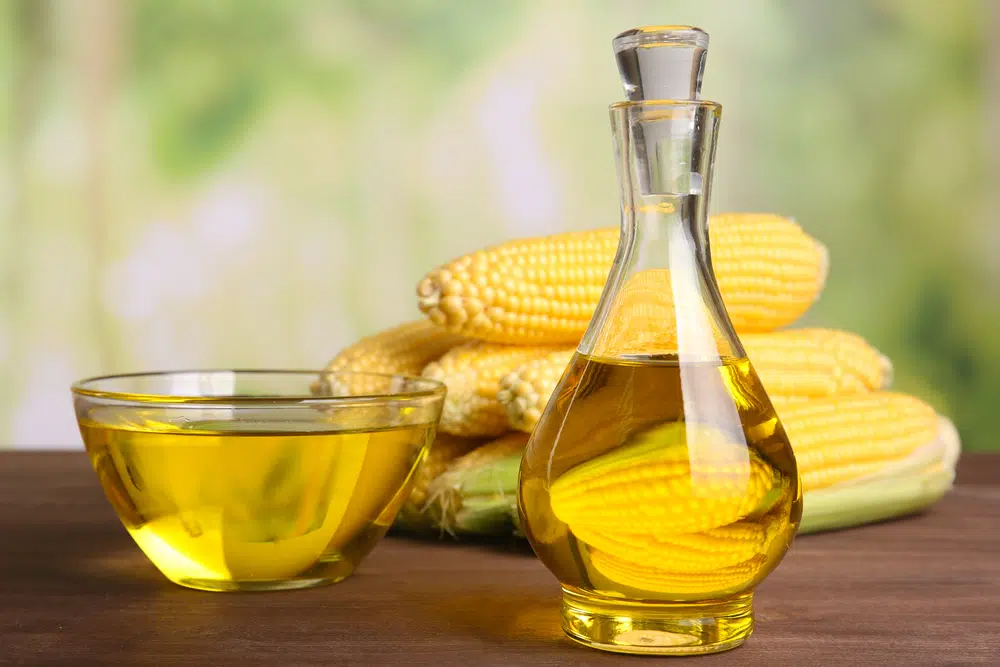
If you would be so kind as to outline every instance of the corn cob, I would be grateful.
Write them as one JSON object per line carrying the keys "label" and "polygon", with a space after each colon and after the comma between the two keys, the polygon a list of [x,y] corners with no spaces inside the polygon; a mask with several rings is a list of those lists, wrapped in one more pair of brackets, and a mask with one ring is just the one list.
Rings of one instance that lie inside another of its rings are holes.
{"label": "corn cob", "polygon": [[[572,528],[582,527],[597,531],[636,533],[652,531],[666,533],[692,533],[721,527],[740,520],[761,506],[774,487],[775,479],[769,466],[752,453],[737,452],[721,431],[702,425],[671,423],[643,432],[635,441],[575,467],[551,482],[549,491],[552,511],[558,519]],[[688,441],[697,441],[700,449],[713,452],[733,452],[729,459],[715,458],[703,462],[689,457]]]}
{"label": "corn cob", "polygon": [[498,436],[509,429],[506,411],[497,399],[498,380],[525,362],[549,353],[553,348],[530,346],[509,346],[477,342],[471,342],[451,349],[436,361],[428,364],[423,371],[422,376],[444,382],[448,389],[439,426],[440,430],[449,434],[473,437]]}
{"label": "corn cob", "polygon": [[[959,436],[949,420],[937,415],[930,426],[926,420],[928,407],[912,397],[878,392],[857,397],[839,396],[811,399],[805,403],[783,406],[782,420],[794,448],[803,485],[803,513],[799,533],[803,534],[860,525],[919,512],[933,504],[951,488],[960,448]],[[516,497],[521,450],[504,456],[499,452],[480,454],[479,463],[450,471],[447,481],[434,481],[432,488],[449,488],[447,507],[438,507],[451,531],[461,534],[510,534],[510,530],[520,531]],[[886,431],[887,418],[899,406],[906,406],[893,417],[898,423],[914,418],[924,426],[914,429],[904,426]],[[476,506],[475,520],[455,520],[455,510],[467,504]],[[854,424],[848,428],[827,430],[820,422],[819,416]],[[841,464],[846,456],[864,457],[868,462],[862,469]],[[473,494],[471,481],[488,478],[489,493]],[[832,484],[826,468],[830,465],[840,483]],[[898,447],[900,439],[910,439],[912,447]],[[803,453],[798,441],[807,437]],[[880,463],[872,463],[875,455],[883,456]],[[883,437],[888,446],[882,455]],[[825,457],[818,456],[815,452],[827,452]],[[846,477],[850,471],[858,477]]]}
{"label": "corn cob", "polygon": [[959,435],[952,422],[944,416],[938,416],[939,431],[937,437],[904,459],[894,462],[873,475],[837,485],[809,492],[804,495],[804,510],[799,533],[806,534],[849,527],[917,513],[935,503],[952,488],[961,447]]}
{"label": "corn cob", "polygon": [[[579,536],[579,530],[602,538],[600,550],[618,560],[629,561],[636,550],[622,544],[622,533],[640,535],[646,548],[665,540],[668,544],[677,533],[704,533],[743,519],[759,508],[774,482],[766,466],[751,451],[749,463],[710,460],[699,464],[688,455],[690,442],[697,442],[698,449],[722,453],[725,439],[714,430],[702,427],[692,435],[692,425],[671,424],[643,435],[637,443],[624,446],[582,464],[550,482],[550,498],[553,514]],[[936,438],[941,426],[932,408],[912,397],[879,392],[870,394],[791,404],[783,416],[789,436],[796,450],[803,488],[807,493],[851,480],[867,477],[908,456]],[[668,572],[677,569],[673,561],[655,576],[669,583]],[[632,570],[616,572],[620,582]]]}
{"label": "corn cob", "polygon": [[[618,246],[619,230],[611,228],[514,241],[461,257],[429,273],[417,286],[418,306],[433,322],[449,330],[482,340],[520,344],[574,344],[582,336],[596,307]],[[772,330],[795,321],[817,298],[825,282],[828,261],[826,248],[789,219],[769,214],[730,214],[711,217],[709,227],[714,269],[723,299],[736,329],[743,332]]]}
{"label": "corn cob", "polygon": [[[711,460],[700,464],[688,459],[688,441],[696,437],[700,449],[724,452],[725,438],[713,429],[702,427],[692,435],[692,425],[670,424],[642,435],[635,444],[627,445],[571,469],[550,484],[552,512],[575,531],[578,526],[618,533],[658,531],[688,533],[720,527],[742,518],[758,506],[769,491],[772,480],[769,469],[752,454],[748,462]],[[780,416],[794,449],[804,491],[816,490],[876,473],[893,461],[904,459],[924,444],[933,441],[940,428],[936,414],[931,407],[914,398],[895,393],[878,392],[853,396],[836,396],[821,400],[789,404]],[[710,497],[700,496],[699,475],[712,490]]]}
{"label": "corn cob", "polygon": [[[418,375],[427,364],[467,339],[444,330],[427,320],[417,320],[402,324],[364,338],[344,349],[329,362],[325,369],[332,372],[355,371],[390,374]],[[341,382],[347,381],[346,390],[352,393],[364,393],[370,384],[363,376],[346,376]],[[321,388],[318,382],[313,388],[314,392]]]}
{"label": "corn cob", "polygon": [[424,461],[414,477],[412,491],[400,511],[394,523],[395,527],[411,530],[432,527],[433,523],[430,516],[425,510],[430,484],[443,473],[453,461],[467,454],[484,443],[482,439],[464,438],[443,433],[438,433],[428,452]]}
{"label": "corn cob", "polygon": [[921,446],[934,440],[940,430],[940,423],[934,409],[914,397],[891,392],[874,392],[867,394],[832,397],[782,405],[777,410],[793,448],[805,492],[813,491],[874,474],[892,462],[906,458]]}
{"label": "corn cob", "polygon": [[[887,387],[891,379],[892,367],[888,360],[860,337],[849,332],[821,329],[801,329],[759,334],[744,334],[740,338],[769,396],[779,407],[787,403],[836,394],[862,393]],[[564,349],[527,362],[500,380],[497,397],[506,410],[512,428],[529,432],[535,427],[564,370],[571,360],[574,350]]]}

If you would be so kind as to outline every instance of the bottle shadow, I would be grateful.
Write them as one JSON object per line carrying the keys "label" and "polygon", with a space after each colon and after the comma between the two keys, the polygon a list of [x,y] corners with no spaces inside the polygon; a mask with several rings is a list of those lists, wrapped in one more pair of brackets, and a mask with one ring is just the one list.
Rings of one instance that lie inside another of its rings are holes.
{"label": "bottle shadow", "polygon": [[560,626],[560,603],[557,589],[509,591],[499,586],[495,588],[483,589],[450,595],[426,609],[428,622],[446,627],[449,634],[463,634],[491,642],[523,646],[554,646],[569,643]]}

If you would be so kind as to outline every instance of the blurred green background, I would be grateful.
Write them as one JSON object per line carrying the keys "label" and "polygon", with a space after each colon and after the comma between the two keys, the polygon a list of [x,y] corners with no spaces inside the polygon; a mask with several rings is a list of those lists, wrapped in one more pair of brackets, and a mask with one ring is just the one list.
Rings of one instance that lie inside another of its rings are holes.
{"label": "blurred green background", "polygon": [[994,222],[1000,93],[999,11],[985,1],[891,0],[816,2],[659,0],[504,2],[269,0],[7,0],[0,71],[9,91],[0,104],[4,133],[0,179],[0,446],[80,447],[67,392],[71,381],[87,374],[183,367],[317,367],[355,338],[415,316],[414,287],[426,270],[455,256],[511,237],[619,224],[607,106],[622,97],[609,42],[619,31],[644,24],[694,23],[712,35],[703,94],[724,104],[713,210],[775,211],[793,216],[831,249],[832,270],[826,292],[807,322],[858,330],[895,361],[897,388],[916,393],[955,419],[967,449],[1000,448],[992,429],[1000,394],[1000,227]]}

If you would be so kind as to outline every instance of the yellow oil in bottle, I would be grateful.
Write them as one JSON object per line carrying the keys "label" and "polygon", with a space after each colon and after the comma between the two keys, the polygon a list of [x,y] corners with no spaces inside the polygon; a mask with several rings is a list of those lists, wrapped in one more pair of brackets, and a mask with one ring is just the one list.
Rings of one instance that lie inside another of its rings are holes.
{"label": "yellow oil in bottle", "polygon": [[251,419],[244,422],[189,422],[180,427],[152,420],[118,425],[81,420],[81,429],[90,459],[117,514],[140,547],[168,578],[183,585],[210,590],[240,590],[293,588],[337,581],[347,577],[388,528],[411,487],[411,471],[433,437],[433,424],[364,431],[339,430],[263,431]]}
{"label": "yellow oil in bottle", "polygon": [[576,354],[529,443],[522,463],[519,501],[524,527],[538,556],[562,583],[564,592],[563,625],[570,637],[597,647],[625,652],[711,652],[742,641],[752,628],[751,591],[780,561],[796,531],[802,508],[797,471],[788,440],[747,358],[681,362],[676,355],[599,357]]}

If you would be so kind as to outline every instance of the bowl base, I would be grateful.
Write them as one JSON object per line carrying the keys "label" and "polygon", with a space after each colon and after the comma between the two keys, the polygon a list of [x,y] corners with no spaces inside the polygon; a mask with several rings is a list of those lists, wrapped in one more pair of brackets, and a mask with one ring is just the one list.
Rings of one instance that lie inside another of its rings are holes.
{"label": "bowl base", "polygon": [[753,628],[752,592],[726,600],[703,603],[658,603],[618,600],[588,595],[563,589],[562,629],[571,639],[593,648],[620,653],[656,655],[685,655],[721,652],[738,647],[751,635]]}
{"label": "bowl base", "polygon": [[326,562],[299,576],[279,579],[213,579],[189,577],[169,577],[172,582],[184,587],[198,590],[214,592],[262,592],[305,589],[335,584],[344,580],[352,574],[355,568],[354,564],[344,558],[333,561]]}
{"label": "bowl base", "polygon": [[174,583],[184,587],[203,591],[218,592],[261,592],[304,589],[333,584],[343,581],[349,574],[334,578],[300,578],[288,580],[259,580],[243,581],[192,579],[182,579],[174,580]]}

